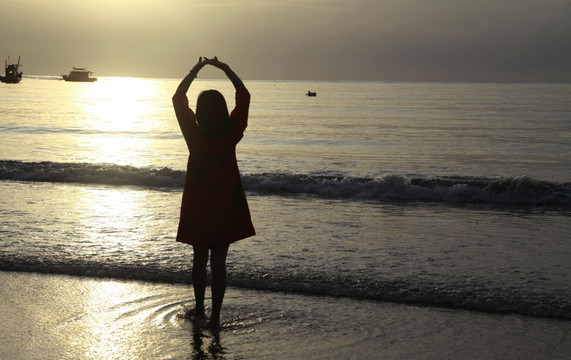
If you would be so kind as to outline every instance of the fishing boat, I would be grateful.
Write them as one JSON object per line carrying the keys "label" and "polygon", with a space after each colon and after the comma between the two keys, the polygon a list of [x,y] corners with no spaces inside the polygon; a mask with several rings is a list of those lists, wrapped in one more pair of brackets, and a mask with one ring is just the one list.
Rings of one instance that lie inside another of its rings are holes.
{"label": "fishing boat", "polygon": [[22,78],[22,73],[19,69],[21,65],[20,62],[20,55],[18,58],[18,63],[16,64],[10,64],[10,59],[8,56],[8,60],[5,60],[5,76],[0,75],[0,81],[4,83],[8,83],[15,84],[20,82]]}
{"label": "fishing boat", "polygon": [[317,96],[316,92],[308,91],[306,94],[306,96],[314,97]]}
{"label": "fishing boat", "polygon": [[76,82],[92,82],[97,81],[97,77],[90,77],[93,72],[89,71],[85,68],[79,68],[74,66],[68,75],[62,75],[63,80],[67,81]]}

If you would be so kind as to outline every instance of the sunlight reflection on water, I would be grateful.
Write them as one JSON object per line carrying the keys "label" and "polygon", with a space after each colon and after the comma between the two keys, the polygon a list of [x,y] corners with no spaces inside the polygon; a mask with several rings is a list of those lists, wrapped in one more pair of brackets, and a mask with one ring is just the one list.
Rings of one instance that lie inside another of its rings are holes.
{"label": "sunlight reflection on water", "polygon": [[157,96],[158,88],[157,82],[133,78],[116,78],[112,79],[103,79],[92,87],[89,88],[85,87],[81,89],[83,93],[78,94],[78,98],[85,98],[85,104],[84,111],[91,116],[89,120],[97,120],[88,124],[94,129],[109,132],[131,131],[135,130],[144,131],[150,131],[155,127],[152,121],[148,121],[147,112],[151,110],[153,99]]}
{"label": "sunlight reflection on water", "polygon": [[[81,161],[137,165],[142,166],[149,165],[149,161],[142,158],[138,159],[138,155],[153,147],[154,142],[151,137],[136,135],[140,134],[155,133],[161,130],[162,124],[154,118],[157,105],[157,93],[161,93],[159,83],[142,79],[127,78],[104,79],[95,84],[86,84],[77,90],[77,94],[83,115],[79,117],[78,126],[91,130],[89,136],[84,137],[78,145],[85,148],[91,156]],[[166,101],[165,98],[158,101]]]}

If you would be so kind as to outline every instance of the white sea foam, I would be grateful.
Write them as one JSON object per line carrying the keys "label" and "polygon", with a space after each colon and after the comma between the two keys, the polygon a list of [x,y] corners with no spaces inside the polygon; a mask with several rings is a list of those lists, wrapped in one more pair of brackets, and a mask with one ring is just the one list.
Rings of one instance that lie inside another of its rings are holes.
{"label": "white sea foam", "polygon": [[[365,200],[393,200],[426,201],[452,203],[481,203],[511,205],[556,206],[567,208],[571,207],[571,185],[543,181],[525,176],[519,177],[503,177],[490,179],[477,177],[410,178],[403,175],[391,175],[372,178],[275,173],[245,174],[243,180],[245,189],[256,193],[284,195],[309,194],[327,198],[351,198]],[[104,184],[113,185],[129,185],[151,187],[183,187],[185,172],[166,168],[158,169],[146,167],[141,168],[108,164],[38,162],[40,163],[0,160],[0,180],[6,180]]]}

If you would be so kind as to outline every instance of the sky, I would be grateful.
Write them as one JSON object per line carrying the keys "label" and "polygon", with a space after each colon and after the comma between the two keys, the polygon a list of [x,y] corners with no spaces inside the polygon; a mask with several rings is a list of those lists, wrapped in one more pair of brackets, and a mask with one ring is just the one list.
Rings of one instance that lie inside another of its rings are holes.
{"label": "sky", "polygon": [[[227,63],[244,79],[267,80],[442,81],[526,81],[571,82],[571,0],[176,0],[0,0],[0,57],[15,59],[21,54],[24,75],[59,75],[67,73],[74,66],[90,68],[98,76],[113,76],[179,78],[185,75],[201,56],[215,56]],[[211,78],[221,77],[216,69],[206,69],[198,77]]]}

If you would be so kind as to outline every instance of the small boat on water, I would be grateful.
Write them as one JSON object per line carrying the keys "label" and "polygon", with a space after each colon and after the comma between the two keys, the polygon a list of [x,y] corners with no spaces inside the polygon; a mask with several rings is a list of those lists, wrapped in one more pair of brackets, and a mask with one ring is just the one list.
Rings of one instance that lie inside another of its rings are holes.
{"label": "small boat on water", "polygon": [[317,96],[316,92],[308,91],[306,94],[306,96],[314,97]]}
{"label": "small boat on water", "polygon": [[5,76],[0,75],[0,81],[4,83],[8,83],[15,84],[20,82],[22,78],[22,73],[19,69],[21,65],[20,62],[20,55],[18,58],[18,63],[16,64],[10,64],[10,59],[8,56],[8,60],[5,60]]}
{"label": "small boat on water", "polygon": [[74,66],[68,75],[62,75],[63,80],[67,81],[76,82],[93,82],[97,81],[97,77],[90,77],[93,72],[89,71],[85,68],[79,68]]}

